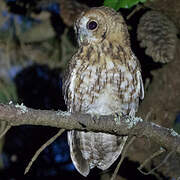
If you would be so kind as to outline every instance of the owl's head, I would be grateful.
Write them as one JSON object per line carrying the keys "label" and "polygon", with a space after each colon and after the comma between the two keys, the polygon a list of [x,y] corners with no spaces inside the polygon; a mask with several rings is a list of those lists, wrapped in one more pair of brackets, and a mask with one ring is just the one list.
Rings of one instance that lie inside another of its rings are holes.
{"label": "owl's head", "polygon": [[129,39],[129,36],[126,24],[122,16],[114,10],[111,8],[106,7],[102,6],[103,7],[98,7],[92,8],[86,11],[87,12],[82,12],[75,22],[74,27],[75,31],[77,35],[78,44],[81,45],[85,45],[102,42],[104,39],[118,41],[120,42]]}

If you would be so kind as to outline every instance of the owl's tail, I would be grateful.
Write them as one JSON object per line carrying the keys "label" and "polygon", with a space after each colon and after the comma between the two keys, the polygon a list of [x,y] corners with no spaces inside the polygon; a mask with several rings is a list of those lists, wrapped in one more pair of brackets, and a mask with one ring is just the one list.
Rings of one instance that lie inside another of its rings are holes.
{"label": "owl's tail", "polygon": [[75,167],[79,173],[86,177],[89,173],[90,172],[90,168],[87,160],[84,159],[82,153],[80,149],[80,143],[78,139],[79,138],[76,138],[75,132],[73,129],[72,131],[68,131],[68,141],[70,148],[70,153],[72,161]]}
{"label": "owl's tail", "polygon": [[82,174],[83,176],[87,176],[92,168],[97,167],[103,170],[107,169],[114,163],[121,153],[122,150],[126,142],[127,138],[127,136],[117,136],[104,133],[82,132],[73,130],[68,132],[68,140],[70,148],[71,158],[72,160],[74,165],[81,175]]}

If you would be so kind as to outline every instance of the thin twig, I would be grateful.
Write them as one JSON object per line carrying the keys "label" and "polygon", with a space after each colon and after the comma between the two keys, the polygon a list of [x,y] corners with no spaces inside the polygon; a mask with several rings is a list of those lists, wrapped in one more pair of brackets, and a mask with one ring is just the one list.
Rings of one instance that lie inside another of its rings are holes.
{"label": "thin twig", "polygon": [[144,167],[145,167],[146,164],[150,161],[157,156],[158,156],[164,152],[166,151],[162,148],[159,149],[161,150],[154,152],[156,153],[154,153],[139,166],[141,167],[138,167],[138,169],[141,173],[141,169]]}
{"label": "thin twig", "polygon": [[125,155],[129,147],[134,141],[136,138],[137,137],[133,136],[124,148],[122,153],[121,158],[117,166],[116,167],[116,168],[111,178],[111,180],[115,180],[116,177],[120,167],[125,157]]}
{"label": "thin twig", "polygon": [[142,8],[144,7],[141,5],[137,5],[135,9],[128,15],[126,19],[128,20],[129,19],[138,11]]}
{"label": "thin twig", "polygon": [[[148,122],[152,114],[153,110],[152,108],[147,114],[145,117],[144,121],[147,121]],[[151,146],[150,138],[146,135],[143,136],[147,139],[148,143],[148,146],[150,150]]]}
{"label": "thin twig", "polygon": [[65,130],[66,129],[60,129],[57,134],[56,134],[51,138],[37,150],[33,157],[26,168],[24,174],[28,173],[28,172],[30,169],[33,163],[37,158],[42,151],[49,145],[57,139]]}
{"label": "thin twig", "polygon": [[11,127],[11,125],[7,125],[3,131],[0,135],[0,139],[4,136]]}
{"label": "thin twig", "polygon": [[144,121],[149,121],[153,111],[153,109],[150,109],[150,110],[145,117]]}
{"label": "thin twig", "polygon": [[141,169],[143,168],[146,163],[147,165],[147,161],[148,162],[156,156],[157,156],[164,152],[166,150],[159,150],[158,152],[154,153],[151,157],[146,160],[145,161],[138,169],[142,174],[147,175],[151,174],[157,169],[161,167],[168,159],[174,152],[174,151],[169,152],[162,162],[157,166],[148,172],[147,173],[142,171]]}

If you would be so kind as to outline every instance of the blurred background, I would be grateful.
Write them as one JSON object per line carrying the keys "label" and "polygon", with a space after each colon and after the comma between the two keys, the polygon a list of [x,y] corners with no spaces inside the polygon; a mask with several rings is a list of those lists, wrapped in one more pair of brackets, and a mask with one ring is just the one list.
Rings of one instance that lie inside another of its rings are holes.
{"label": "blurred background", "polygon": [[[10,100],[14,103],[22,103],[26,106],[34,109],[59,110],[65,111],[66,109],[62,92],[62,80],[63,72],[69,60],[78,48],[73,28],[73,23],[75,18],[81,11],[89,7],[100,6],[105,2],[101,0],[92,1],[94,0],[38,0],[0,0],[0,102],[8,104]],[[75,169],[70,159],[68,146],[65,133],[53,143],[43,151],[33,165],[29,173],[24,175],[25,168],[38,148],[59,131],[55,128],[27,126],[14,127],[9,130],[5,137],[0,140],[0,180],[13,180],[52,179],[100,179],[104,180],[109,179],[109,175],[113,173],[116,163],[107,171],[103,172],[95,168],[87,178],[82,177]],[[132,46],[133,50],[138,57],[141,63],[143,71],[143,79],[152,79],[151,70],[161,68],[161,63],[154,63],[151,57],[147,56],[144,51],[139,45],[136,35],[137,26],[139,19],[149,8],[147,7],[140,10],[127,21],[131,37]],[[127,157],[121,166],[118,179],[142,179],[153,180],[158,178],[154,175],[144,176],[137,169],[140,163],[131,161]],[[134,6],[126,8],[119,8],[122,14],[125,18],[136,8]],[[179,124],[179,116],[175,121]],[[146,57],[146,62],[141,61]],[[164,179],[163,175],[159,175]]]}

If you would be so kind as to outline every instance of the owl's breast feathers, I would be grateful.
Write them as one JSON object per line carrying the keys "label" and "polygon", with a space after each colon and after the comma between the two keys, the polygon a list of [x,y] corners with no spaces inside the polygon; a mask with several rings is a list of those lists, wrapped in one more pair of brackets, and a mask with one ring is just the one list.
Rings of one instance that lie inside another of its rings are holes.
{"label": "owl's breast feathers", "polygon": [[122,112],[125,114],[129,113],[132,108],[136,113],[139,101],[139,97],[143,98],[143,87],[139,64],[137,59],[129,48],[125,49],[118,45],[113,46],[110,42],[105,41],[99,45],[93,46],[89,45],[80,48],[78,52],[74,55],[70,63],[68,75],[64,85],[64,88],[66,93],[65,100],[69,111],[74,112],[83,112],[104,115],[111,114],[117,112]]}
{"label": "owl's breast feathers", "polygon": [[[77,53],[73,56],[69,66],[69,71],[64,84],[65,98],[66,103],[70,112],[82,112],[91,114],[106,115],[117,113],[130,114],[134,116],[139,104],[139,98],[143,96],[143,86],[138,61],[129,48],[125,49],[118,45],[113,45],[105,40],[103,43],[92,46],[90,45],[81,47]],[[82,175],[87,176],[91,168],[95,166],[103,170],[107,169],[119,156],[126,141],[127,137],[116,136],[103,133],[84,132],[74,131],[70,131],[68,134],[68,139],[72,160],[76,168]]]}

